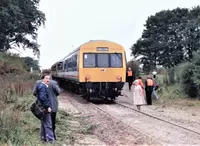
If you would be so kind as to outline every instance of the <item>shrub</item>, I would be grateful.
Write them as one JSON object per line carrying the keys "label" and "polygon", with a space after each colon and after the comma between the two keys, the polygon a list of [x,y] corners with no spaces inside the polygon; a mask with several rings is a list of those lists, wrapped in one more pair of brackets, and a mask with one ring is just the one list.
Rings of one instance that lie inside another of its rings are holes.
{"label": "shrub", "polygon": [[195,75],[196,69],[195,65],[191,63],[186,63],[188,64],[185,64],[182,70],[181,77],[181,84],[183,88],[185,93],[187,94],[191,97],[193,97],[193,98],[198,96],[198,84],[194,81],[196,80],[195,77],[196,79]]}
{"label": "shrub", "polygon": [[169,80],[170,84],[174,84],[175,82],[175,69],[173,67],[169,69]]}
{"label": "shrub", "polygon": [[14,143],[14,145],[30,145],[30,142],[34,140],[32,136],[32,131],[34,131],[34,129],[39,129],[38,124],[36,128],[36,123],[34,117],[30,118],[31,113],[29,109],[30,106],[34,99],[34,98],[31,94],[32,89],[35,82],[35,79],[30,79],[30,74],[26,73],[26,74],[19,75],[15,74],[9,74],[2,76],[0,76],[0,141],[2,144],[5,143]]}

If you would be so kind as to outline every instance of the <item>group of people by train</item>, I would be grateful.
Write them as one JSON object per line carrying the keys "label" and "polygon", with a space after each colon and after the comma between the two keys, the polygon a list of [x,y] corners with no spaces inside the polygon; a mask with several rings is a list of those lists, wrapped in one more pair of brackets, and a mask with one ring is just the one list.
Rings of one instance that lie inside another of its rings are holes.
{"label": "group of people by train", "polygon": [[[60,93],[60,89],[56,81],[52,80],[51,77],[51,71],[49,70],[45,70],[42,72],[42,76],[41,80],[36,81],[33,91],[33,95],[37,97],[36,102],[42,105],[45,110],[45,114],[43,116],[40,120],[41,121],[40,134],[40,138],[42,142],[48,142],[53,143],[56,139],[55,129],[56,127],[56,115],[58,108],[58,99],[57,97]],[[127,75],[127,80],[129,84],[129,91],[133,90],[132,91],[133,99],[133,104],[136,105],[138,110],[140,110],[141,106],[146,104],[148,105],[152,105],[152,94],[158,87],[156,83],[152,77],[151,76],[147,76],[147,78],[144,83],[141,77],[134,78],[131,68],[128,68]]]}
{"label": "group of people by train", "polygon": [[159,87],[156,81],[155,80],[155,75],[154,78],[150,75],[148,75],[144,82],[140,76],[138,77],[134,77],[133,73],[131,69],[132,68],[128,68],[127,73],[127,79],[129,87],[129,91],[130,93],[132,89],[133,100],[133,104],[136,105],[138,110],[140,111],[141,107],[141,105],[152,105],[152,97],[153,93],[154,95],[158,100],[158,97],[156,93],[156,91],[158,88]]}

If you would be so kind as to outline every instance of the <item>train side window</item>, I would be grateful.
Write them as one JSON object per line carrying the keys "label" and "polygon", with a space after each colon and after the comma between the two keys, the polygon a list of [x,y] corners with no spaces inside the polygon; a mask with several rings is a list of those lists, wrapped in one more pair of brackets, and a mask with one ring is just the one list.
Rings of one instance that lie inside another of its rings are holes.
{"label": "train side window", "polygon": [[66,68],[66,62],[64,62],[64,71]]}
{"label": "train side window", "polygon": [[65,60],[64,63],[64,71],[67,71],[67,60]]}
{"label": "train side window", "polygon": [[83,57],[83,67],[95,67],[96,65],[96,63],[95,54],[84,54]]}
{"label": "train side window", "polygon": [[57,67],[58,65],[58,70],[62,70],[62,66],[63,68],[62,64],[64,63],[60,62],[61,63],[58,63]]}
{"label": "train side window", "polygon": [[77,55],[75,55],[74,58],[74,71],[77,71]]}
{"label": "train side window", "polygon": [[66,68],[67,66],[66,70],[68,73],[69,69],[69,59],[68,59],[64,62],[66,62]]}

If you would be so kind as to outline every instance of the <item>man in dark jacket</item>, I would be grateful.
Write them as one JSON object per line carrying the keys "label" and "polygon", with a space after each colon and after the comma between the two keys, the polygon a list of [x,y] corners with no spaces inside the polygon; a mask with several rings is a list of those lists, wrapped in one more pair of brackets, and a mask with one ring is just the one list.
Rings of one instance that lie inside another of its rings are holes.
{"label": "man in dark jacket", "polygon": [[[55,132],[56,126],[56,116],[58,109],[58,99],[57,97],[60,93],[60,89],[56,81],[52,80],[50,80],[48,88],[48,91],[51,102],[52,108],[51,118],[52,120],[52,127],[54,135],[54,139],[56,140],[56,136]],[[37,80],[33,90],[33,95],[37,96],[37,90],[36,90],[38,85],[43,81],[41,80]],[[44,70],[43,73],[44,75],[44,73],[50,75],[50,71],[48,70]]]}
{"label": "man in dark jacket", "polygon": [[49,95],[48,88],[50,77],[49,75],[43,75],[42,78],[42,82],[38,85],[36,91],[37,89],[37,99],[43,106],[46,110],[46,111],[42,120],[41,120],[40,137],[42,142],[48,142],[53,143],[54,141],[54,136],[52,128],[52,123],[51,116],[52,108],[51,101]]}

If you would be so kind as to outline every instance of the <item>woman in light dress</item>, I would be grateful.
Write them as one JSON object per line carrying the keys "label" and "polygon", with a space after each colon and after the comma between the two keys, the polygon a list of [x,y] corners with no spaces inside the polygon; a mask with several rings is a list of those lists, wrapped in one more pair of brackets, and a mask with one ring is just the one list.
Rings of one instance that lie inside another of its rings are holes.
{"label": "woman in light dress", "polygon": [[142,105],[146,104],[144,96],[145,96],[145,95],[144,91],[140,85],[138,80],[135,80],[133,83],[133,104],[136,105],[138,110],[140,111],[141,105]]}

